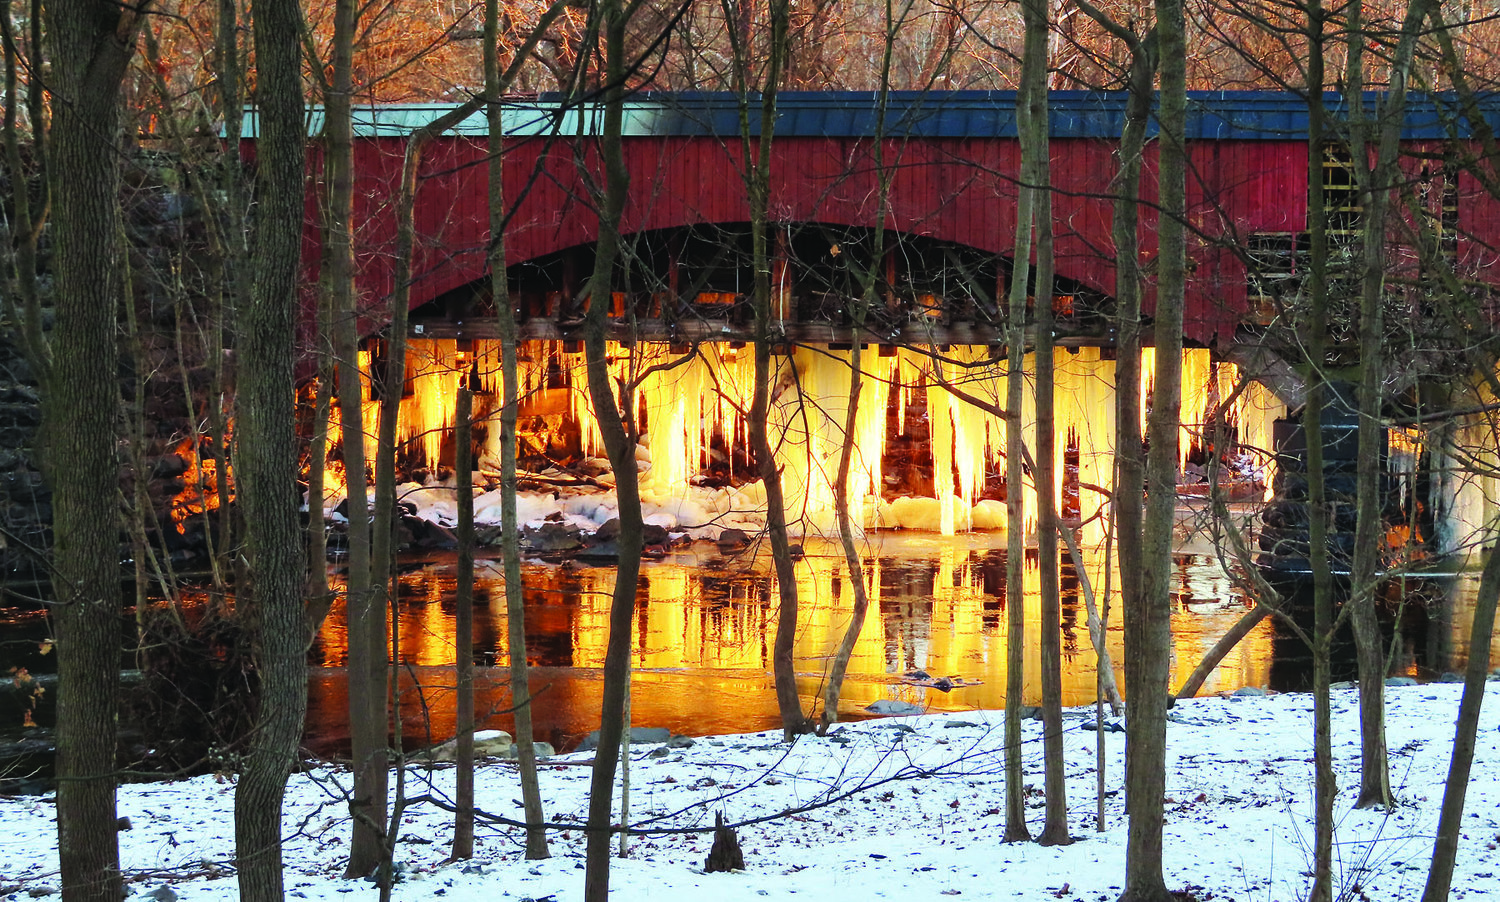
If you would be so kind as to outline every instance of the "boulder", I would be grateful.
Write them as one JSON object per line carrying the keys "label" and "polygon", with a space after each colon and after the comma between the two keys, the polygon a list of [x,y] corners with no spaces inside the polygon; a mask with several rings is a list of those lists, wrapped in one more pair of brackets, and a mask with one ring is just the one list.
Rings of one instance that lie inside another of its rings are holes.
{"label": "boulder", "polygon": [[[667,728],[647,727],[631,727],[631,745],[662,743],[669,743],[673,739],[671,732]],[[595,730],[588,734],[579,745],[577,750],[582,751],[592,750],[598,747],[599,731]],[[690,745],[692,740],[687,740]]]}
{"label": "boulder", "polygon": [[528,547],[536,552],[553,552],[568,551],[581,547],[583,543],[581,531],[578,527],[555,521],[545,521],[537,529],[526,529],[525,536]]}
{"label": "boulder", "polygon": [[611,472],[611,467],[607,458],[591,457],[580,461],[575,465],[575,469],[586,476],[597,477]]}
{"label": "boulder", "polygon": [[1384,684],[1388,687],[1395,687],[1412,686],[1417,685],[1417,681],[1413,678],[1408,676],[1394,676],[1386,679]]}
{"label": "boulder", "polygon": [[[1121,733],[1125,732],[1125,727],[1117,721],[1106,721],[1104,724],[1104,731]],[[1091,720],[1087,720],[1081,725],[1083,730],[1092,731],[1099,731],[1100,729],[1098,722]]]}
{"label": "boulder", "polygon": [[[533,740],[534,755],[539,759],[553,757],[556,753],[554,747],[548,742],[537,740]],[[495,757],[515,760],[519,755],[519,746],[511,743],[502,750],[495,753]]]}
{"label": "boulder", "polygon": [[735,528],[729,528],[721,531],[716,541],[721,552],[729,552],[747,547],[750,543],[750,539],[747,533],[743,530]]}
{"label": "boulder", "polygon": [[925,713],[925,709],[921,706],[906,701],[891,699],[880,699],[868,705],[865,709],[868,713],[880,715],[893,715],[897,716],[916,715]]}
{"label": "boulder", "polygon": [[[485,730],[474,733],[474,758],[489,757],[512,757],[513,738],[508,732],[497,730]],[[451,762],[457,759],[457,738],[426,751],[422,756],[436,762]]]}

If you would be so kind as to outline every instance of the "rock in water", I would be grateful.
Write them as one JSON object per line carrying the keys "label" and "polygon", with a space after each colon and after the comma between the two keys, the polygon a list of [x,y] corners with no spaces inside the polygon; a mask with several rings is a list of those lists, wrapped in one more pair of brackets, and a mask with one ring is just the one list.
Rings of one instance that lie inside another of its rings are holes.
{"label": "rock in water", "polygon": [[719,533],[717,543],[721,552],[727,552],[747,547],[750,543],[750,539],[746,531],[736,528],[726,528]]}
{"label": "rock in water", "polygon": [[711,873],[743,870],[745,866],[742,851],[738,842],[736,832],[731,828],[725,826],[722,812],[717,812],[716,817],[716,824],[713,843],[705,865],[705,871]]}
{"label": "rock in water", "polygon": [[865,710],[871,714],[884,715],[916,715],[925,713],[925,709],[921,706],[900,700],[886,699],[879,699],[867,706]]}
{"label": "rock in water", "polygon": [[546,521],[537,529],[529,529],[524,531],[526,541],[531,550],[539,552],[555,552],[568,551],[578,548],[582,545],[581,532],[577,527],[553,521]]}

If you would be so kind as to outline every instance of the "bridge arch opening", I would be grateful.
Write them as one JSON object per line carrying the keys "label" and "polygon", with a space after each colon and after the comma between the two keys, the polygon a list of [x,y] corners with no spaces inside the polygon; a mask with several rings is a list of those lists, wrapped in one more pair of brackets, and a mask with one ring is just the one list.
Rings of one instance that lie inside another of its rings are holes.
{"label": "bridge arch opening", "polygon": [[[863,388],[857,403],[851,507],[865,527],[954,531],[1008,528],[1004,509],[1006,361],[1002,339],[1009,260],[972,247],[894,232],[887,251],[876,254],[873,230],[817,222],[778,229],[772,288],[780,328],[773,357],[771,426],[789,496],[789,512],[805,532],[832,533],[834,476],[848,410],[853,345],[859,343]],[[612,298],[611,370],[617,387],[634,386],[631,414],[641,437],[637,455],[646,503],[659,523],[712,537],[725,528],[759,529],[765,504],[749,449],[747,418],[753,382],[748,225],[729,223],[631,234]],[[510,285],[522,332],[519,454],[531,487],[566,489],[564,512],[597,520],[612,483],[597,435],[577,330],[584,309],[580,291],[593,267],[592,247],[580,246],[510,266]],[[418,483],[442,479],[453,464],[453,402],[460,383],[479,389],[475,445],[482,479],[499,472],[499,348],[488,287],[479,281],[414,310],[399,437],[408,478]],[[1113,464],[1115,357],[1110,326],[1111,298],[1061,278],[1050,302],[1058,316],[1057,387],[1058,504],[1097,540]],[[1239,369],[1198,347],[1185,352],[1185,395],[1179,452],[1186,483],[1206,490],[1207,459],[1216,455],[1229,464],[1226,478],[1242,495],[1260,497],[1267,485],[1271,423],[1285,408],[1258,384],[1236,394]],[[852,328],[860,274],[873,272],[875,282],[863,331]],[[1229,438],[1213,448],[1204,425],[1231,395],[1222,412]],[[384,345],[377,340],[366,351],[368,367],[381,371]],[[1146,351],[1143,390],[1149,401],[1151,350]],[[1036,419],[1028,401],[1022,425],[1030,437]],[[1035,355],[1029,355],[1021,379],[1033,379]]]}
{"label": "bridge arch opening", "polygon": [[[979,247],[888,228],[878,243],[874,228],[831,222],[773,224],[769,249],[776,317],[788,340],[829,341],[832,329],[852,326],[854,306],[863,296],[865,280],[873,282],[864,317],[871,337],[941,344],[996,344],[1002,341],[1011,262],[1007,256]],[[610,312],[619,318],[629,314],[639,337],[692,338],[701,333],[721,338],[724,326],[739,327],[752,320],[753,255],[749,222],[698,223],[623,235]],[[566,327],[582,316],[582,290],[594,266],[594,245],[582,244],[509,264],[510,291],[524,331],[529,323],[533,337],[565,337]],[[1108,343],[1113,299],[1078,279],[1069,278],[1064,264],[1054,284],[1054,309],[1064,338],[1074,344]],[[441,295],[413,313],[414,320],[440,330],[442,321],[494,314],[487,277]]]}

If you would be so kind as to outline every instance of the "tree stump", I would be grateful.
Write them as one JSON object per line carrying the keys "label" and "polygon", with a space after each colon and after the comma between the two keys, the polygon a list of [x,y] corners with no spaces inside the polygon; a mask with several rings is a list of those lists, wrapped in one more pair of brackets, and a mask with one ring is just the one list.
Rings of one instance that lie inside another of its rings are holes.
{"label": "tree stump", "polygon": [[716,816],[716,824],[713,843],[705,865],[705,872],[710,873],[744,870],[744,858],[734,829],[725,826],[723,815],[720,811]]}

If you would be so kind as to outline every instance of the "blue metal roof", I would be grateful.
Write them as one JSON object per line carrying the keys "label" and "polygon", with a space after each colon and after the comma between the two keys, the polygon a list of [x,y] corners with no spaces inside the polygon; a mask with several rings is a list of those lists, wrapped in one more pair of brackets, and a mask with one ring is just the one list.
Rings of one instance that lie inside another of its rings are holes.
{"label": "blue metal roof", "polygon": [[[901,92],[887,94],[884,129],[880,128],[879,96],[872,92],[786,92],[777,97],[776,135],[787,137],[859,137],[1016,138],[1015,91]],[[1189,92],[1187,134],[1190,140],[1305,140],[1308,118],[1306,97],[1291,93],[1262,91]],[[627,98],[622,131],[627,137],[710,136],[728,139],[739,135],[739,101],[735,94],[700,92],[672,93],[644,92]],[[506,100],[504,114],[506,133],[519,136],[598,134],[603,124],[603,106],[597,103],[567,104],[561,95],[545,94],[534,98]],[[1124,92],[1053,91],[1050,96],[1051,137],[1117,139],[1123,127],[1126,99]],[[1413,94],[1408,96],[1403,137],[1409,140],[1467,138],[1473,135],[1454,95],[1446,94]],[[458,105],[442,103],[359,106],[353,112],[356,135],[394,137],[410,133]],[[1346,97],[1326,94],[1327,127],[1334,137],[1349,108]],[[1491,129],[1500,134],[1500,95],[1484,95],[1479,102]],[[482,135],[488,131],[482,111],[452,129],[451,134]],[[747,116],[752,136],[760,133],[760,101],[752,96]],[[246,110],[244,137],[255,138],[258,124],[254,110]],[[1365,95],[1367,115],[1375,115],[1385,98],[1374,92]],[[309,134],[321,132],[322,109],[309,109]],[[1155,134],[1155,119],[1147,127]]]}

